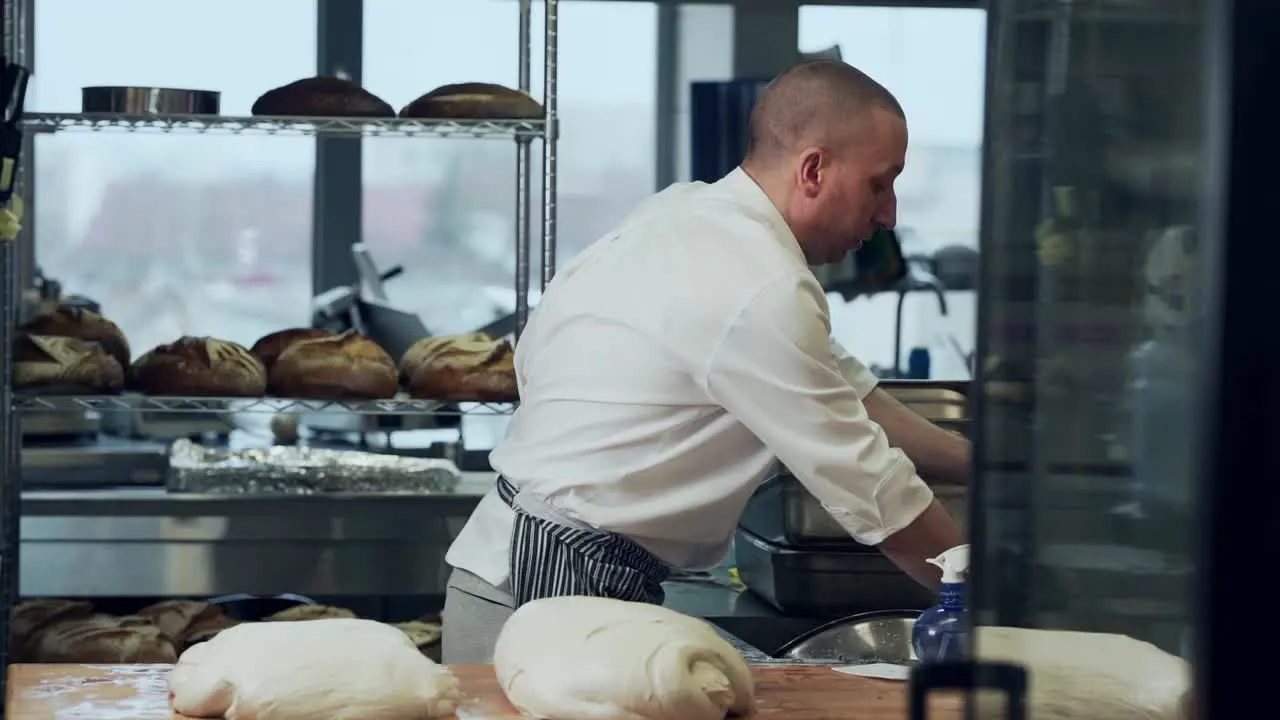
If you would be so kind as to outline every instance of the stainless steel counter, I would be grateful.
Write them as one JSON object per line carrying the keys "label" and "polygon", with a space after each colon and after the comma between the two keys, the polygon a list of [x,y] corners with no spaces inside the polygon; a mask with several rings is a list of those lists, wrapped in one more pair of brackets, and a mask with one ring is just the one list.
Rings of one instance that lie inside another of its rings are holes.
{"label": "stainless steel counter", "polygon": [[467,475],[454,492],[447,495],[393,495],[254,497],[169,494],[158,488],[32,491],[23,493],[21,591],[26,596],[203,596],[226,592],[366,595],[441,594],[447,574],[443,553],[492,481],[491,473]]}
{"label": "stainless steel counter", "polygon": [[[380,495],[269,497],[170,494],[159,488],[33,491],[23,493],[21,588],[24,596],[205,596],[233,592],[268,594],[291,592],[313,595],[443,595],[448,571],[443,554],[493,480],[492,473],[468,473],[453,493],[437,495]],[[701,618],[776,619],[777,612],[753,595],[719,582],[688,581],[667,583],[668,605]]]}
{"label": "stainless steel counter", "polygon": [[[159,488],[30,491],[23,494],[21,589],[23,596],[101,597],[208,596],[237,592],[260,594],[297,593],[314,596],[428,596],[442,599],[448,572],[443,555],[492,481],[492,473],[471,473],[449,495],[379,495],[275,497],[170,494]],[[752,663],[777,663],[765,653],[821,621],[784,617],[765,602],[719,575],[714,579],[682,579],[666,583],[667,607],[711,621]]]}

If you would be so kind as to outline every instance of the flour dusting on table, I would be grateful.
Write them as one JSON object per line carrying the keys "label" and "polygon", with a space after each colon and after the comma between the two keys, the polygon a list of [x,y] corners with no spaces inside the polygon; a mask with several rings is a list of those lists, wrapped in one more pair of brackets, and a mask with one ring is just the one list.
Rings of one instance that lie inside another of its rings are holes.
{"label": "flour dusting on table", "polygon": [[58,710],[55,715],[55,720],[146,720],[152,718],[168,720],[174,716],[168,702],[168,675],[171,665],[127,665],[119,666],[91,665],[85,667],[101,674],[89,676],[47,677],[23,693],[26,699],[47,700],[74,693],[82,701],[75,705]]}

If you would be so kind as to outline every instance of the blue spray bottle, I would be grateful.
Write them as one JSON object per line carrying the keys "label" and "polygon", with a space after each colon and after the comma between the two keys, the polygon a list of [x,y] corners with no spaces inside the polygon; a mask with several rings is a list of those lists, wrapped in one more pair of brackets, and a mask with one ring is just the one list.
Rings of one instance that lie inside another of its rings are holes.
{"label": "blue spray bottle", "polygon": [[968,621],[965,600],[965,586],[969,563],[969,544],[953,547],[937,557],[925,561],[942,569],[942,580],[938,604],[922,613],[915,623],[912,633],[912,645],[918,660],[922,663],[960,661],[968,658]]}

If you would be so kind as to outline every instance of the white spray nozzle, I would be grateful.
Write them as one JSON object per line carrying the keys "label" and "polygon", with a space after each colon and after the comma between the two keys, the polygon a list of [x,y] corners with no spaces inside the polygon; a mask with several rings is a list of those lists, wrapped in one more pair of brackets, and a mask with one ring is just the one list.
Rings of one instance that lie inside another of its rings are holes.
{"label": "white spray nozzle", "polygon": [[969,544],[964,544],[952,548],[944,552],[935,558],[928,558],[926,562],[942,569],[942,582],[948,584],[966,582],[969,565]]}

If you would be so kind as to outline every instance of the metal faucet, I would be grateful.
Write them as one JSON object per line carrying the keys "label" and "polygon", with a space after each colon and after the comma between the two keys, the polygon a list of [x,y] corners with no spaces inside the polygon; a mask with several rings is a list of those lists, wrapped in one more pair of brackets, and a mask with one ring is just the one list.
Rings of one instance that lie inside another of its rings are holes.
{"label": "metal faucet", "polygon": [[896,312],[894,342],[894,377],[901,377],[901,354],[903,309],[905,297],[911,293],[931,290],[937,297],[940,315],[944,317],[948,314],[946,298],[946,286],[937,276],[922,266],[917,259],[909,258],[907,275],[895,285],[894,289],[899,294]]}

